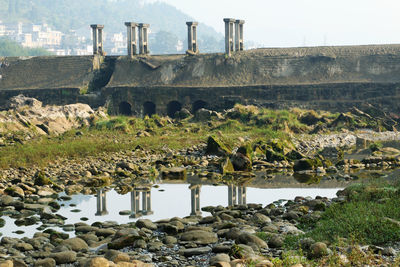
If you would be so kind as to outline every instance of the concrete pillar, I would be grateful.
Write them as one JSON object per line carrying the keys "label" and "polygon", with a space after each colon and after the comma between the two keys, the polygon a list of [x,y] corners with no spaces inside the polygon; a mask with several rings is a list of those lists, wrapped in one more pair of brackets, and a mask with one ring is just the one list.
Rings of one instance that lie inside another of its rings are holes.
{"label": "concrete pillar", "polygon": [[103,48],[102,31],[105,25],[93,24],[91,25],[90,25],[92,29],[93,39],[93,54],[98,54],[102,55],[103,53]]}
{"label": "concrete pillar", "polygon": [[136,28],[138,25],[137,23],[133,22],[125,22],[125,24],[127,27],[127,48],[128,56],[132,57],[137,54],[137,37]]}
{"label": "concrete pillar", "polygon": [[247,188],[243,186],[239,186],[238,189],[238,203],[239,205],[246,204],[247,202],[246,198],[246,194]]}
{"label": "concrete pillar", "polygon": [[244,42],[243,29],[245,21],[243,20],[236,20],[235,23],[235,45],[236,51],[243,51],[244,49]]}
{"label": "concrete pillar", "polygon": [[137,218],[141,216],[139,208],[140,202],[140,192],[136,190],[133,190],[131,193],[131,213],[130,218]]}
{"label": "concrete pillar", "polygon": [[138,23],[139,39],[139,54],[147,54],[149,53],[148,42],[148,30],[150,25],[148,24],[140,23],[139,25]]}
{"label": "concrete pillar", "polygon": [[201,215],[200,204],[200,197],[201,185],[192,185],[189,187],[191,190],[191,215],[197,216],[195,215]]}
{"label": "concrete pillar", "polygon": [[228,206],[233,206],[237,204],[237,187],[233,185],[228,185]]}
{"label": "concrete pillar", "polygon": [[235,19],[231,18],[224,18],[225,26],[225,48],[226,54],[230,56],[232,51],[234,51],[234,27]]}
{"label": "concrete pillar", "polygon": [[188,27],[188,53],[192,53],[196,54],[200,51],[198,51],[197,40],[197,30],[198,22],[186,22],[186,23]]}
{"label": "concrete pillar", "polygon": [[107,215],[108,213],[106,203],[106,192],[103,190],[105,189],[98,189],[97,192],[97,200],[96,198],[97,206],[97,211],[95,215],[96,216],[100,216]]}

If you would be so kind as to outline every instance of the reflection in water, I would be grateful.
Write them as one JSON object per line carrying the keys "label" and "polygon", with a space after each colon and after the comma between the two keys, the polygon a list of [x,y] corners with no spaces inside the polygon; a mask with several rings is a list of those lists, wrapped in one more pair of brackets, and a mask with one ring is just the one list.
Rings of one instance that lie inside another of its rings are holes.
{"label": "reflection in water", "polygon": [[106,193],[104,189],[103,188],[97,190],[97,212],[94,214],[97,216],[101,216],[108,215],[108,213],[106,205]]}
{"label": "reflection in water", "polygon": [[228,185],[228,204],[229,206],[233,206],[237,204],[241,205],[242,204],[246,204],[246,193],[247,191],[246,187],[242,186],[238,186],[234,185],[230,184],[232,185]]}
{"label": "reflection in water", "polygon": [[189,188],[191,191],[191,214],[189,215],[200,215],[202,214],[200,208],[200,193],[202,184],[201,186],[200,184],[194,185],[193,184],[189,186]]}
{"label": "reflection in water", "polygon": [[[149,215],[153,214],[153,211],[151,209],[151,187],[145,187],[141,188],[135,188],[131,193],[131,213],[130,218],[138,218],[142,216]],[[142,194],[142,208],[140,211],[140,194]]]}

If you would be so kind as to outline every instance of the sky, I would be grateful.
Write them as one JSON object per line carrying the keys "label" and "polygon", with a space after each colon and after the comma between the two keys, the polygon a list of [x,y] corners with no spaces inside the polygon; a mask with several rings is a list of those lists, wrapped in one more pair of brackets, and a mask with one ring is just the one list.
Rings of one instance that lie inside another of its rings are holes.
{"label": "sky", "polygon": [[388,43],[400,43],[400,0],[241,0],[144,0],[150,2],[161,1],[172,5],[199,21],[213,27],[219,32],[223,33],[224,29],[223,18],[243,19],[246,21],[244,31],[245,41],[253,41],[264,47],[289,47],[304,46],[337,45],[379,44]]}

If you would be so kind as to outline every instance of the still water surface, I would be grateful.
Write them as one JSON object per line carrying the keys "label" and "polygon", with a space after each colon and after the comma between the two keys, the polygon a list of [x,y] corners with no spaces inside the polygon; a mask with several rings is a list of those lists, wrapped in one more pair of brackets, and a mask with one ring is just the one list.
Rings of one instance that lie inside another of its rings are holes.
{"label": "still water surface", "polygon": [[[316,184],[308,188],[272,188],[234,187],[205,185],[190,188],[190,184],[160,184],[158,188],[152,188],[147,192],[142,192],[130,193],[123,195],[119,195],[116,191],[112,190],[103,193],[98,196],[88,195],[74,195],[71,200],[58,202],[63,205],[57,213],[68,218],[64,224],[73,224],[81,221],[82,216],[89,219],[84,222],[90,224],[97,221],[115,221],[120,224],[124,223],[133,222],[139,218],[145,218],[155,221],[168,218],[189,216],[194,212],[203,216],[209,215],[209,213],[200,211],[201,207],[222,205],[227,207],[230,200],[233,203],[258,203],[264,206],[275,201],[283,199],[293,199],[297,196],[310,197],[314,198],[318,196],[331,198],[336,196],[336,192],[342,188],[318,188]],[[27,227],[19,227],[14,224],[14,220],[7,217],[2,217],[6,220],[6,224],[0,231],[4,236],[15,237],[20,237],[25,236],[32,237],[39,225],[35,225]],[[120,215],[119,211],[130,211],[131,215]],[[21,235],[12,232],[19,230],[26,232]],[[72,212],[77,209],[81,212]],[[195,188],[200,188],[197,192]],[[70,204],[77,205],[71,207]],[[71,237],[74,232],[70,232]],[[132,217],[133,211],[136,211]]]}

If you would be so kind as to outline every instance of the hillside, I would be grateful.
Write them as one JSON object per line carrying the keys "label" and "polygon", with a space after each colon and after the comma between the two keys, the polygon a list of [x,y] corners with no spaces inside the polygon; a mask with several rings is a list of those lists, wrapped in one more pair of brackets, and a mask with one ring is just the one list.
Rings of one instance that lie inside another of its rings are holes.
{"label": "hillside", "polygon": [[[125,32],[124,21],[133,21],[150,23],[152,32],[164,31],[169,32],[175,35],[181,40],[186,40],[186,22],[194,19],[178,10],[174,6],[159,2],[143,4],[143,1],[135,0],[87,0],[83,1],[77,0],[37,0],[33,1],[27,0],[0,0],[0,18],[4,23],[20,21],[30,23],[47,23],[55,29],[64,32],[71,30],[75,30],[87,27],[94,23],[106,25],[105,31],[113,33]],[[205,46],[202,51],[209,50],[221,50],[223,46],[221,42],[222,36],[212,28],[200,23],[198,34],[199,42],[207,43],[208,50]]]}

